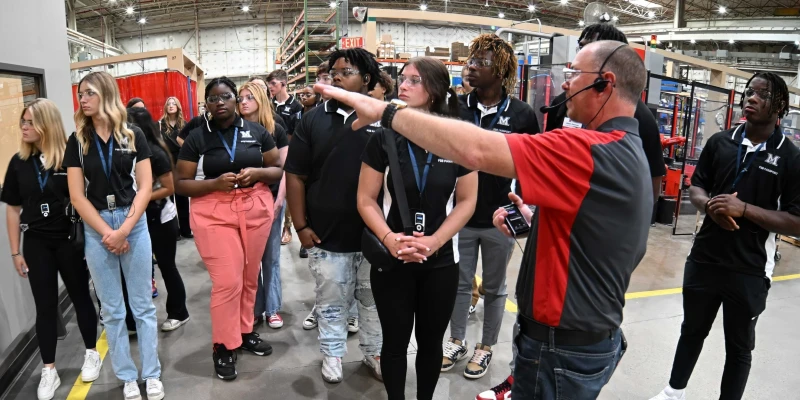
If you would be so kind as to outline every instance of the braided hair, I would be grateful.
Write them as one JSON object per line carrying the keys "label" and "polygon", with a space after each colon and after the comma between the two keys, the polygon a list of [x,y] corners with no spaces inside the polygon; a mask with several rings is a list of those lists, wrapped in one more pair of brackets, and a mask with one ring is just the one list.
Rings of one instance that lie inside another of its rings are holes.
{"label": "braided hair", "polygon": [[340,57],[347,61],[357,69],[362,77],[371,76],[367,87],[369,92],[374,90],[376,83],[379,81],[381,73],[380,66],[377,61],[374,54],[362,48],[352,48],[348,49],[340,49],[333,52],[328,59],[328,65],[331,70]]}
{"label": "braided hair", "polygon": [[744,91],[746,91],[753,79],[760,78],[765,80],[770,83],[771,100],[770,109],[770,114],[778,113],[778,118],[782,118],[788,113],[789,97],[789,93],[786,81],[776,74],[771,72],[758,72],[751,77],[747,82],[743,91],[740,104],[743,108],[745,98]]}
{"label": "braided hair", "polygon": [[511,45],[500,37],[492,33],[487,33],[479,36],[473,40],[470,46],[469,58],[473,58],[478,53],[491,51],[493,54],[492,64],[491,68],[493,73],[500,76],[503,81],[503,86],[508,93],[512,93],[516,83],[516,71],[518,63]]}
{"label": "braided hair", "polygon": [[597,23],[588,26],[583,30],[578,40],[580,42],[587,38],[590,41],[611,40],[628,44],[628,41],[624,33],[610,24],[606,23]]}
{"label": "braided hair", "polygon": [[228,86],[234,94],[236,96],[238,96],[237,87],[235,83],[231,80],[225,76],[221,76],[223,77],[218,77],[211,80],[206,86],[205,91],[207,97],[208,94],[214,86],[223,85]]}

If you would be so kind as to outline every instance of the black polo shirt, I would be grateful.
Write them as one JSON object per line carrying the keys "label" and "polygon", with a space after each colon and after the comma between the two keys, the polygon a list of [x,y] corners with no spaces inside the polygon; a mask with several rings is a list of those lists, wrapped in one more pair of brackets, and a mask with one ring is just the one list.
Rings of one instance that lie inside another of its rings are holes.
{"label": "black polo shirt", "polygon": [[189,135],[191,131],[208,123],[210,119],[207,114],[202,114],[204,115],[197,116],[188,121],[181,130],[178,136],[185,141]]}
{"label": "black polo shirt", "polygon": [[[639,121],[639,133],[647,160],[651,177],[662,177],[666,175],[666,168],[663,157],[663,153],[661,145],[661,137],[657,123],[655,118],[650,110],[644,102],[640,100],[638,103],[635,111],[634,118]],[[548,112],[545,131],[550,131],[564,127],[581,127],[582,124],[570,120],[566,117],[567,107],[566,103],[556,109]],[[563,102],[566,98],[566,91],[553,99],[552,104]]]}
{"label": "black polo shirt", "polygon": [[[43,170],[43,160],[40,154],[32,155],[26,160],[20,159],[19,154],[15,154],[10,160],[6,174],[0,200],[11,206],[21,206],[22,210],[20,223],[28,226],[28,231],[50,238],[66,239],[69,233],[70,222],[65,215],[65,209],[69,196],[66,169],[54,170],[55,169]],[[43,180],[46,175],[49,176],[44,188],[40,189],[38,173]],[[44,216],[43,210],[47,212],[48,216]]]}
{"label": "black polo shirt", "polygon": [[[409,140],[389,130],[381,128],[369,140],[361,158],[364,163],[379,172],[387,174],[377,202],[381,206],[388,225],[393,232],[403,232],[404,228],[397,203],[391,170],[387,170],[389,163],[385,142],[389,136],[395,139],[407,199],[412,221],[416,212],[423,212],[425,216],[425,234],[429,236],[435,234],[454,207],[456,182],[459,178],[472,172],[449,160],[431,154],[430,167],[423,192],[419,192],[409,151]],[[425,268],[449,266],[459,262],[458,240],[457,236],[443,244],[441,248],[423,264]],[[420,175],[423,174],[429,153],[411,142]]]}
{"label": "black polo shirt", "polygon": [[165,151],[158,143],[148,142],[152,154],[150,159],[151,161],[151,169],[154,181],[163,175],[173,171],[169,156]]}
{"label": "black polo shirt", "polygon": [[[368,126],[352,132],[351,126],[357,117],[354,111],[347,112],[340,108],[336,100],[329,100],[323,106],[317,107],[305,114],[298,124],[289,146],[289,151],[285,167],[287,173],[308,177],[306,184],[306,213],[309,225],[321,240],[320,248],[333,252],[361,252],[360,240],[364,225],[358,212],[356,196],[361,165],[360,157],[363,152],[369,138],[378,130],[379,126]],[[346,130],[338,142],[328,154],[321,154],[328,147],[328,142],[341,129]]]}
{"label": "black polo shirt", "polygon": [[289,94],[289,98],[286,101],[281,103],[274,99],[273,98],[273,103],[276,113],[281,117],[287,128],[287,131],[290,135],[294,133],[296,122],[295,124],[296,119],[292,118],[299,112],[303,110],[302,104],[293,96]]}
{"label": "black polo shirt", "polygon": [[[237,116],[233,124],[226,129],[220,131],[211,120],[191,131],[180,150],[179,159],[182,160],[197,163],[196,179],[201,180],[215,179],[228,172],[239,173],[246,168],[263,168],[263,153],[275,148],[275,142],[270,134],[261,125],[247,121]],[[234,161],[231,161],[228,151],[220,138],[219,132],[234,153]],[[238,131],[235,151],[233,147],[234,134]]]}
{"label": "black polo shirt", "polygon": [[[280,150],[289,145],[289,141],[288,136],[283,126],[277,123],[281,119],[276,117],[275,124],[275,131],[272,136],[277,148]],[[278,182],[268,185],[273,195],[273,198],[277,198],[281,180],[278,180]]]}
{"label": "black polo shirt", "polygon": [[[104,142],[94,132],[88,142],[88,153],[83,156],[83,174],[88,181],[87,198],[97,210],[104,210],[108,208],[107,196],[114,195],[117,207],[130,206],[136,194],[135,185],[135,164],[152,157],[151,150],[142,131],[137,126],[127,125],[134,133],[134,139],[135,151],[131,149],[127,142],[113,141],[112,162],[110,178],[106,176],[100,159],[99,151],[103,151],[103,155],[108,163],[108,142]],[[80,152],[76,134],[74,132],[68,140],[63,164],[65,168],[75,167],[81,168]],[[97,148],[95,137],[99,140],[101,148]]]}
{"label": "black polo shirt", "polygon": [[167,146],[169,151],[172,156],[173,162],[177,162],[177,158],[180,151],[180,146],[177,141],[181,131],[174,126],[170,126],[167,122],[163,121],[159,121],[159,125],[163,140]]}
{"label": "black polo shirt", "polygon": [[[692,185],[706,190],[710,197],[736,192],[740,200],[767,210],[780,210],[800,217],[800,150],[777,129],[756,155],[756,147],[747,139],[742,140],[745,124],[733,129],[717,133],[707,141],[692,177]],[[694,241],[689,260],[701,265],[712,265],[748,274],[771,278],[775,263],[776,234],[768,231],[746,218],[734,218],[740,229],[732,232],[723,229],[707,215]],[[732,185],[738,173],[736,161],[740,142],[742,146],[742,159],[739,171],[755,158],[734,189]]]}
{"label": "black polo shirt", "polygon": [[[535,134],[541,132],[533,109],[526,103],[507,95],[504,90],[503,98],[498,106],[487,109],[479,103],[475,90],[469,94],[459,96],[460,104],[460,118],[488,130],[506,134],[512,133]],[[473,228],[493,228],[492,215],[500,207],[509,204],[508,194],[512,189],[512,179],[496,176],[483,172],[479,172],[478,196],[475,212],[465,226]]]}

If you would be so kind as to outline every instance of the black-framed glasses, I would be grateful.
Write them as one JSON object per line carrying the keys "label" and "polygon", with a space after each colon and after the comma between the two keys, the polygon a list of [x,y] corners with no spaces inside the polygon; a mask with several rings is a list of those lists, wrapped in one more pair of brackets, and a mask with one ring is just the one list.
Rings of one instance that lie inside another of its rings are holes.
{"label": "black-framed glasses", "polygon": [[478,58],[470,58],[465,62],[468,67],[472,66],[473,67],[479,68],[486,67],[490,67],[493,65],[491,60],[482,59]]}
{"label": "black-framed glasses", "polygon": [[347,77],[355,75],[360,73],[357,69],[349,68],[345,68],[340,70],[331,69],[329,74],[331,79],[335,78],[340,75],[343,77]]}
{"label": "black-framed glasses", "polygon": [[419,85],[422,81],[422,77],[415,75],[410,76],[400,75],[398,77],[398,81],[399,85],[403,85],[407,81],[410,86],[415,86]]}
{"label": "black-framed glasses", "polygon": [[220,101],[229,101],[235,98],[235,95],[231,92],[226,92],[219,95],[213,95],[206,97],[207,103],[217,103]]}
{"label": "black-framed glasses", "polygon": [[80,101],[83,97],[94,97],[98,93],[94,91],[90,89],[89,89],[83,92],[77,92],[77,96]]}
{"label": "black-framed glasses", "polygon": [[745,97],[749,98],[755,96],[753,95],[757,95],[760,99],[765,100],[770,100],[772,96],[772,94],[769,90],[756,89],[749,87],[745,89],[744,93]]}

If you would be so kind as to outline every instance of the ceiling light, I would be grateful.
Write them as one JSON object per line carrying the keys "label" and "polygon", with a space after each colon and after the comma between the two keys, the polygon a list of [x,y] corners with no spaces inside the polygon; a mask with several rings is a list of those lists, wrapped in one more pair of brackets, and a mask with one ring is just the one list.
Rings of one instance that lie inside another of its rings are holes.
{"label": "ceiling light", "polygon": [[418,7],[423,11],[426,11],[428,7],[427,4],[423,3]]}
{"label": "ceiling light", "polygon": [[536,10],[536,6],[534,4],[530,4],[529,6],[528,4],[528,11],[531,12],[535,12]]}
{"label": "ceiling light", "polygon": [[612,17],[612,21],[616,22],[619,21],[619,17],[615,15],[613,16]]}
{"label": "ceiling light", "polygon": [[585,24],[585,22],[583,20],[579,20],[578,23],[579,26],[583,27]]}
{"label": "ceiling light", "polygon": [[137,21],[141,24],[146,24],[147,21],[145,17],[142,17]]}
{"label": "ceiling light", "polygon": [[663,6],[651,2],[646,0],[628,0],[631,4],[647,8],[659,8]]}
{"label": "ceiling light", "polygon": [[131,6],[130,6],[126,8],[126,12],[128,15],[132,15],[134,12],[134,8]]}
{"label": "ceiling light", "polygon": [[796,45],[800,46],[800,40],[797,40],[793,43]]}
{"label": "ceiling light", "polygon": [[504,19],[505,15],[503,12],[499,12],[498,15],[498,17],[502,19],[503,17]]}
{"label": "ceiling light", "polygon": [[566,5],[568,4],[568,0],[560,0],[560,4],[562,5]]}
{"label": "ceiling light", "polygon": [[735,42],[735,40],[731,39],[727,42],[729,42],[729,44],[734,44]]}
{"label": "ceiling light", "polygon": [[248,12],[250,11],[250,7],[248,5],[244,5],[242,8],[243,13],[244,12]]}
{"label": "ceiling light", "polygon": [[653,11],[648,11],[647,15],[649,19],[650,17],[651,19],[655,17],[655,12]]}
{"label": "ceiling light", "polygon": [[337,7],[337,3],[336,1],[332,1],[329,3],[329,7],[332,8],[332,9]]}
{"label": "ceiling light", "polygon": [[695,39],[691,39],[690,42],[692,44],[696,44],[696,40]]}
{"label": "ceiling light", "polygon": [[727,8],[724,6],[719,6],[718,12],[721,14],[725,14],[727,12]]}

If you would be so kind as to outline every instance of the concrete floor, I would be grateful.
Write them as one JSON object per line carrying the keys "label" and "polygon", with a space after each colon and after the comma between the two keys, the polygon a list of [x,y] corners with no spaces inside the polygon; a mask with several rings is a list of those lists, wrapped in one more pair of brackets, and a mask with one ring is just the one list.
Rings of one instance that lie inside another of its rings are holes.
{"label": "concrete floor", "polygon": [[[285,327],[276,331],[264,325],[256,329],[274,346],[274,354],[265,358],[244,353],[239,359],[237,381],[223,382],[214,376],[211,355],[209,305],[210,280],[191,240],[182,240],[178,246],[179,267],[186,285],[191,322],[175,332],[159,334],[160,359],[163,367],[163,379],[168,398],[202,400],[223,398],[240,400],[303,399],[386,399],[385,391],[360,362],[357,335],[348,340],[349,353],[344,359],[344,382],[336,385],[324,383],[320,375],[321,360],[315,331],[304,331],[300,325],[313,304],[313,283],[306,261],[297,257],[297,239],[282,250],[282,265]],[[666,386],[682,317],[681,296],[675,294],[634,299],[627,301],[624,326],[630,349],[599,399],[648,399]],[[800,324],[800,283],[800,279],[774,282],[766,309],[757,327],[758,337],[751,374],[745,399],[798,399],[797,389],[800,385],[800,346],[796,339]],[[660,226],[651,229],[648,253],[632,277],[629,293],[681,287],[684,260],[691,246],[691,236],[671,236],[671,228]],[[475,381],[465,379],[461,373],[466,360],[453,370],[440,376],[435,399],[473,399],[476,394],[504,380],[509,372],[511,331],[514,315],[507,311],[489,374]],[[716,399],[724,360],[724,345],[720,316],[708,339],[688,390],[689,399]],[[62,384],[55,398],[66,399],[78,375],[84,352],[74,318],[68,324],[69,336],[59,344],[57,362]],[[38,353],[10,391],[6,399],[35,400],[41,365]],[[73,399],[122,399],[121,384],[115,377],[107,359],[100,377],[85,396],[69,397]],[[775,277],[800,273],[800,250],[783,242],[779,248],[784,257],[775,270]],[[407,398],[414,399],[416,377],[413,368],[416,348],[413,337],[408,356],[409,364],[406,392]],[[477,311],[470,319],[467,339],[472,343],[480,339],[483,310],[480,302]],[[513,293],[521,254],[517,248],[508,270],[509,293]],[[165,316],[166,290],[160,285],[162,295],[155,300],[161,322]],[[139,360],[133,343],[134,359]]]}

